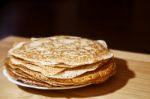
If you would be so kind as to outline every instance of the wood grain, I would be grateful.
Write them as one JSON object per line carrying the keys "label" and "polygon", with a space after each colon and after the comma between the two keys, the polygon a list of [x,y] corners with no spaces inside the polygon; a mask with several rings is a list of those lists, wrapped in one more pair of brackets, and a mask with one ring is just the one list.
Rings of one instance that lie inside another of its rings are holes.
{"label": "wood grain", "polygon": [[[111,78],[103,84],[93,85],[88,86],[83,88],[67,90],[63,90],[55,91],[38,90],[27,88],[21,87],[11,83],[0,73],[0,83],[1,81],[0,88],[0,99],[11,99],[9,98],[16,99],[27,99],[25,98],[32,99],[48,99],[59,98],[64,99],[69,98],[76,99],[82,98],[107,99],[150,99],[150,55],[146,54],[138,53],[123,51],[116,50],[112,50],[110,51],[114,52],[117,65],[117,72],[115,76]],[[3,67],[2,62],[3,64],[3,59],[6,57],[8,49],[11,47],[14,42],[17,42],[26,40],[28,39],[24,38],[11,36],[0,41],[0,61],[2,66],[0,66],[0,71],[2,71]]]}

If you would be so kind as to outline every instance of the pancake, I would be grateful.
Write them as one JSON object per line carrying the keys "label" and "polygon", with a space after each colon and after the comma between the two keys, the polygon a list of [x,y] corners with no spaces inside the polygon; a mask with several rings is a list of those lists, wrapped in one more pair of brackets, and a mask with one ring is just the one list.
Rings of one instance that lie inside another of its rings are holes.
{"label": "pancake", "polygon": [[24,83],[31,85],[43,87],[52,87],[53,85],[48,84],[44,82],[42,82],[38,80],[32,79],[25,77],[24,77],[21,75],[15,72],[13,72],[13,70],[9,68],[7,68],[7,70],[9,74],[10,75],[14,78],[12,79],[15,79]]}
{"label": "pancake", "polygon": [[19,59],[18,59],[14,57],[10,57],[9,59],[12,64],[17,65],[21,65],[26,67],[32,70],[41,72],[45,75],[53,75],[65,70],[66,68],[55,67],[47,66],[37,66],[26,61]]}
{"label": "pancake", "polygon": [[39,65],[49,65],[55,67],[59,66],[60,67],[72,68],[75,67],[87,64],[92,64],[103,60],[108,59],[113,57],[113,55],[103,43],[92,40],[87,39],[78,37],[68,36],[54,36],[52,37],[35,39],[27,42],[23,42],[19,43],[11,49],[9,50],[9,54],[18,58],[20,58],[33,63],[34,64],[41,66]]}
{"label": "pancake", "polygon": [[[23,69],[25,69],[23,66],[20,70],[19,67],[13,66],[11,66],[7,64],[5,64],[7,70],[9,74],[10,75],[15,79],[21,81],[29,83],[27,82],[33,82],[31,81],[35,82],[36,84],[39,83],[37,84],[42,83],[49,85],[49,87],[54,86],[60,86],[60,84],[55,84],[54,82],[52,83],[47,83],[43,81],[42,80],[35,77],[36,76],[32,76],[29,74],[24,72]],[[33,84],[31,83],[30,85],[34,85],[34,83]]]}
{"label": "pancake", "polygon": [[14,45],[8,52],[8,56],[5,60],[5,66],[9,74],[15,79],[27,84],[31,85],[47,87],[53,87],[57,86],[61,87],[66,86],[76,86],[81,85],[94,84],[101,83],[105,81],[110,77],[114,75],[116,71],[116,67],[114,59],[113,53],[109,51],[108,47],[105,41],[101,40],[90,40],[85,38],[69,36],[52,36],[54,37],[40,38],[34,38],[28,41],[19,43]]}
{"label": "pancake", "polygon": [[9,60],[11,64],[24,66],[25,67],[31,70],[40,72],[41,73],[46,76],[53,78],[60,78],[62,79],[73,78],[77,76],[81,75],[87,72],[95,70],[99,67],[101,66],[106,62],[108,61],[106,59],[104,62],[100,62],[88,65],[84,66],[86,65],[78,67],[69,69],[61,68],[43,66],[39,67],[40,66],[33,65],[22,60],[12,57],[10,57],[9,59],[8,57],[8,62]]}
{"label": "pancake", "polygon": [[36,79],[40,79],[40,80],[49,84],[62,85],[75,85],[86,84],[91,83],[95,84],[93,83],[98,83],[102,82],[106,80],[115,73],[116,69],[115,69],[116,67],[114,62],[112,58],[110,61],[105,64],[101,67],[97,69],[94,71],[89,72],[74,78],[70,79],[59,79],[47,77],[38,72],[34,71],[32,71],[29,69],[19,66],[13,65],[9,63],[5,63],[7,64],[6,66],[14,68],[18,67],[20,69],[16,69],[16,73],[17,72],[19,71],[24,73],[30,75],[30,77],[32,77]]}
{"label": "pancake", "polygon": [[[9,68],[7,68],[8,73],[8,71],[10,76],[12,76],[12,78],[17,80],[18,79],[18,81],[22,82],[21,82],[29,85],[38,86],[38,87],[47,87],[47,88],[52,88],[52,87],[68,87],[68,85],[67,86],[66,85],[62,85],[62,84],[48,84],[48,83],[42,82],[39,80],[39,81],[31,79],[25,77],[22,77],[22,75],[21,75],[20,74],[18,75],[18,73],[16,73],[16,72],[14,73],[14,72],[12,72],[13,70]],[[77,86],[77,85],[73,85],[73,86]],[[79,86],[79,85],[78,86]]]}

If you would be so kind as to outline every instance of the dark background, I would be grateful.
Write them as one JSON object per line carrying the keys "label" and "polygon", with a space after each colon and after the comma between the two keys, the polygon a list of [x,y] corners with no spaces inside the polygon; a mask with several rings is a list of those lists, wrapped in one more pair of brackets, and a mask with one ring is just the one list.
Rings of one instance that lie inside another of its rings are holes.
{"label": "dark background", "polygon": [[110,48],[124,50],[137,52],[150,53],[150,0],[48,0],[50,1],[42,0],[0,0],[0,38],[3,38],[9,35],[15,35],[27,37],[42,37],[56,35],[72,35],[85,37],[93,39],[104,39],[108,44]]}

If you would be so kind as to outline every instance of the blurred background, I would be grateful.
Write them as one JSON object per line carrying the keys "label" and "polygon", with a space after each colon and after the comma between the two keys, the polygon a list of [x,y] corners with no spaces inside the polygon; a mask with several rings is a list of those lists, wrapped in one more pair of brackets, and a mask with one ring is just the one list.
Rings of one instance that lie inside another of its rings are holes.
{"label": "blurred background", "polygon": [[110,48],[115,49],[130,51],[146,53],[150,53],[150,0],[48,0],[0,0],[0,37],[1,39],[7,36],[12,35],[27,37],[43,37],[57,35],[71,35],[84,37],[92,39],[101,39],[106,40]]}

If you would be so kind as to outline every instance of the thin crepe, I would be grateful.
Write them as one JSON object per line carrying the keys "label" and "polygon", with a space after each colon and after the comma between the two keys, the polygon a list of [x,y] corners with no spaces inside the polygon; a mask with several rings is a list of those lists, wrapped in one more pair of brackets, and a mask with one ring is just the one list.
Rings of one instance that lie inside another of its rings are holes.
{"label": "thin crepe", "polygon": [[92,64],[103,60],[108,59],[113,57],[113,53],[110,52],[103,43],[92,40],[87,39],[78,37],[66,36],[54,36],[52,37],[35,39],[27,42],[22,42],[18,44],[11,49],[9,50],[9,54],[18,58],[25,59],[23,60],[29,61],[37,65],[49,65],[55,67],[59,66],[60,67],[72,68],[75,67],[88,64]]}
{"label": "thin crepe", "polygon": [[47,77],[38,72],[33,71],[29,69],[25,68],[21,66],[14,65],[10,63],[7,63],[5,64],[8,69],[9,67],[14,68],[12,69],[16,71],[14,72],[22,72],[22,73],[30,75],[30,77],[33,77],[33,79],[37,79],[44,82],[48,83],[49,84],[62,85],[66,86],[64,85],[76,85],[83,84],[94,83],[98,83],[106,80],[115,73],[116,69],[115,63],[114,62],[112,58],[110,61],[109,61],[101,67],[97,69],[94,71],[88,72],[84,74],[74,78],[68,79],[63,79],[53,78]]}
{"label": "thin crepe", "polygon": [[10,61],[12,64],[17,65],[21,65],[31,70],[36,71],[37,71],[48,77],[55,78],[67,79],[76,77],[90,71],[94,71],[95,70],[99,67],[103,65],[106,61],[104,62],[100,62],[88,65],[84,65],[76,68],[67,69],[63,68],[57,68],[53,67],[41,66],[41,67],[33,65],[33,64],[28,63],[25,61],[12,57],[11,57],[7,60]]}

